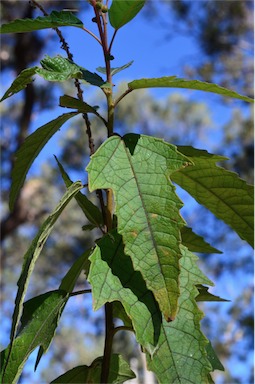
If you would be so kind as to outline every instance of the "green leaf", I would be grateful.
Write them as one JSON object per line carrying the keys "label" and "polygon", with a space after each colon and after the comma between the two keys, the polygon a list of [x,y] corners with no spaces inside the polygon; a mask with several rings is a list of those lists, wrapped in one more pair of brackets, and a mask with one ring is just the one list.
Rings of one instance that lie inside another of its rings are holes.
{"label": "green leaf", "polygon": [[76,109],[80,112],[83,113],[92,113],[97,114],[97,106],[93,107],[82,101],[76,98],[72,97],[68,95],[65,95],[60,97],[60,104],[58,104],[62,107],[64,107]]}
{"label": "green leaf", "polygon": [[33,162],[48,141],[66,121],[78,114],[78,112],[72,112],[70,113],[64,114],[46,124],[38,129],[26,138],[24,142],[16,153],[16,158],[13,169],[12,174],[12,183],[10,193],[9,201],[10,209],[13,210],[16,199],[25,180],[27,174]]}
{"label": "green leaf", "polygon": [[70,12],[65,12],[61,11],[61,12],[54,11],[48,16],[42,17],[38,17],[34,19],[18,19],[11,22],[7,24],[3,24],[0,29],[0,33],[21,33],[28,32],[50,28],[53,28],[65,26],[72,26],[76,27],[83,28],[83,23]]}
{"label": "green leaf", "polygon": [[193,232],[191,228],[184,226],[181,230],[182,244],[186,246],[191,252],[202,253],[216,253],[221,254],[222,252],[213,247],[209,244],[200,236]]}
{"label": "green leaf", "polygon": [[[67,298],[66,292],[56,291],[52,291],[31,299],[24,304],[23,314],[21,320],[21,329],[18,336],[14,341],[12,347],[11,345],[1,352],[1,382],[10,383],[16,383],[21,375],[23,367],[29,356],[39,344],[45,353],[51,341],[58,323],[60,315],[66,302]],[[5,371],[3,367],[7,364]]]}
{"label": "green leaf", "polygon": [[219,370],[223,371],[225,370],[223,366],[217,356],[214,350],[210,341],[209,342],[206,346],[206,350],[208,358],[212,366],[213,370]]}
{"label": "green leaf", "polygon": [[[59,288],[60,291],[63,291],[69,294],[72,293],[73,290],[75,286],[77,280],[80,275],[82,270],[85,269],[86,266],[88,262],[88,256],[89,256],[91,252],[90,248],[89,250],[85,251],[74,263],[62,280],[62,281]],[[40,346],[38,353],[37,358],[35,365],[35,371],[36,369],[42,356],[46,351],[43,347],[44,346]],[[55,329],[54,327],[52,327],[51,332],[51,339],[48,335],[48,345],[49,343],[49,346],[51,341],[54,336],[58,323],[56,321],[55,325]],[[69,297],[70,296],[68,296],[66,301],[61,310],[59,313],[59,318],[60,318]]]}
{"label": "green leaf", "polygon": [[85,251],[74,263],[70,269],[64,277],[59,287],[59,290],[66,291],[64,292],[70,293],[72,292],[75,286],[76,282],[82,271],[83,270],[84,270],[87,263],[88,258],[91,253],[91,249]]}
{"label": "green leaf", "polygon": [[135,331],[137,342],[153,352],[157,344],[162,318],[158,305],[151,291],[149,291],[140,272],[135,271],[130,257],[124,253],[124,246],[122,236],[118,234],[114,229],[111,233],[105,236],[97,242],[97,246],[89,258],[91,262],[88,280],[91,284],[93,297],[93,307],[95,311],[108,302],[114,302],[118,301],[122,303],[126,313],[131,320]]}
{"label": "green leaf", "polygon": [[200,321],[203,315],[197,306],[195,299],[198,292],[195,284],[203,284],[212,285],[212,282],[206,278],[198,268],[196,263],[197,257],[184,247],[182,247],[182,253],[183,257],[180,260],[181,267],[180,282],[181,292],[179,302],[179,311],[176,318],[173,322],[168,323],[163,319],[160,335],[156,351],[151,355],[147,352],[147,360],[148,368],[156,374],[159,383],[185,383],[196,384],[201,383],[205,384],[210,382],[208,378],[212,368],[207,355],[207,347],[208,341],[202,333],[200,329]]}
{"label": "green leaf", "polygon": [[109,10],[109,19],[110,23],[113,28],[118,29],[123,26],[134,18],[139,12],[143,7],[145,3],[145,0],[132,0],[130,1],[124,0],[118,1],[120,0],[113,0],[111,6]]}
{"label": "green leaf", "polygon": [[180,239],[180,228],[185,224],[178,212],[182,205],[175,193],[175,189],[170,180],[171,173],[189,164],[187,158],[178,153],[175,146],[170,145],[162,140],[143,135],[129,134],[122,139],[117,136],[109,137],[92,157],[88,167],[89,190],[109,188],[113,190],[116,202],[116,212],[118,219],[118,232],[123,235],[123,240],[125,244],[125,251],[132,259],[135,270],[140,271],[149,289],[151,289],[165,317],[169,321],[175,317],[177,310],[177,302],[179,294],[178,281],[179,277]]}
{"label": "green leaf", "polygon": [[[79,190],[83,188],[81,182],[76,182],[69,187],[57,206],[50,216],[46,219],[33,240],[29,248],[24,256],[24,259],[21,274],[17,283],[18,289],[15,301],[15,305],[11,330],[11,339],[9,352],[12,353],[12,348],[17,331],[18,326],[22,311],[22,307],[29,282],[30,277],[34,268],[36,262],[41,252],[46,241],[49,236],[54,225],[63,210],[66,206]],[[8,356],[7,358],[7,364],[8,362]]]}
{"label": "green leaf", "polygon": [[[112,76],[120,72],[121,71],[122,71],[132,65],[134,61],[133,60],[124,65],[120,67],[115,68],[111,68],[111,74]],[[97,71],[101,73],[106,74],[106,68],[104,67],[99,67],[95,69],[97,70]]]}
{"label": "green leaf", "polygon": [[32,67],[34,68],[30,68],[23,70],[13,82],[4,95],[1,99],[0,102],[17,93],[25,88],[26,88],[27,84],[31,83],[33,80],[33,75],[37,74],[36,73],[36,68],[38,67]]}
{"label": "green leaf", "polygon": [[58,82],[65,81],[72,78],[82,78],[82,71],[80,67],[76,64],[65,58],[59,55],[52,58],[46,54],[45,58],[40,61],[42,68],[36,67],[36,73],[48,81]]}
{"label": "green leaf", "polygon": [[177,88],[181,88],[198,90],[218,94],[229,97],[243,100],[247,102],[254,102],[254,100],[246,96],[241,95],[233,91],[213,83],[209,83],[197,80],[189,80],[178,78],[175,76],[167,76],[169,77],[153,78],[147,78],[135,80],[129,83],[128,84],[129,89],[134,90],[134,89],[149,88],[158,87]]}
{"label": "green leaf", "polygon": [[216,296],[212,294],[209,292],[208,291],[209,288],[202,285],[196,285],[197,288],[199,293],[196,299],[197,302],[201,301],[214,302],[229,302],[230,300],[223,299],[218,296]]}
{"label": "green leaf", "polygon": [[[97,384],[101,382],[101,374],[103,357],[97,357],[90,366],[78,366],[68,371],[51,382],[51,384],[64,383],[82,384],[83,383]],[[129,367],[128,363],[123,359],[121,355],[113,354],[111,357],[109,377],[107,383],[120,384],[128,380],[132,379],[136,377]]]}
{"label": "green leaf", "polygon": [[122,320],[124,326],[129,327],[131,331],[133,328],[132,322],[130,318],[127,314],[123,306],[120,301],[116,301],[112,303],[113,311],[113,317],[118,319]]}
{"label": "green leaf", "polygon": [[178,150],[189,158],[194,164],[193,166],[180,170],[172,175],[172,180],[194,197],[197,201],[208,209],[217,217],[222,220],[227,224],[243,239],[253,246],[254,242],[254,219],[253,215],[254,199],[254,190],[253,186],[249,185],[236,174],[216,165],[216,162],[227,159],[225,157],[214,155],[202,150],[195,149],[191,147],[179,146]]}
{"label": "green leaf", "polygon": [[[80,192],[78,192],[75,197],[75,198],[77,202],[81,208],[85,216],[90,222],[93,225],[100,228],[101,225],[103,225],[103,219],[102,214],[98,207],[93,204],[85,195]],[[55,157],[63,179],[67,187],[68,187],[73,183],[66,172],[65,171],[62,165],[58,160],[56,156]]]}

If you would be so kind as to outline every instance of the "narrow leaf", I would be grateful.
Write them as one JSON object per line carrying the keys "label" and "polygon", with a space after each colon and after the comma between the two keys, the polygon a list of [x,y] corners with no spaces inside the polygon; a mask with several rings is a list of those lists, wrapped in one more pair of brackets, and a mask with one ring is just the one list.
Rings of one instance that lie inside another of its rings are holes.
{"label": "narrow leaf", "polygon": [[174,321],[170,323],[163,320],[161,331],[157,348],[152,355],[147,353],[148,368],[156,374],[159,383],[188,383],[193,384],[204,383],[202,384],[210,383],[210,377],[209,373],[212,369],[210,362],[208,358],[206,349],[208,342],[200,329],[200,321],[203,315],[197,306],[195,299],[197,293],[196,284],[203,284],[212,285],[211,281],[206,278],[198,268],[196,264],[197,257],[183,247],[182,252],[183,257],[180,259],[181,267],[180,282],[181,292],[179,302],[179,311]]}
{"label": "narrow leaf", "polygon": [[72,292],[75,286],[76,282],[82,271],[83,270],[84,270],[87,263],[88,258],[91,253],[91,252],[90,248],[89,250],[85,251],[74,263],[70,269],[64,277],[59,287],[59,290],[66,291],[64,292],[70,293]]}
{"label": "narrow leaf", "polygon": [[169,77],[153,78],[147,78],[135,80],[129,83],[128,84],[129,89],[134,90],[134,89],[149,88],[158,87],[177,88],[181,88],[197,90],[206,92],[210,92],[216,94],[229,97],[243,100],[247,102],[254,102],[254,100],[246,96],[241,95],[236,92],[220,86],[213,83],[209,83],[197,80],[189,80],[178,78],[175,76],[167,76]]}
{"label": "narrow leaf", "polygon": [[159,336],[160,328],[162,321],[162,316],[154,297],[151,291],[149,291],[140,272],[135,271],[130,257],[124,253],[124,244],[121,236],[115,230],[99,240],[95,249],[89,258],[91,262],[88,280],[92,286],[93,302],[93,307],[95,311],[108,302],[113,302],[117,301],[121,302],[128,316],[132,321],[138,343],[142,345],[152,352],[155,350]]}
{"label": "narrow leaf", "polygon": [[107,140],[92,157],[87,169],[89,174],[89,190],[91,191],[102,188],[109,188],[113,190],[116,202],[116,214],[118,218],[118,232],[123,235],[125,246],[125,251],[132,259],[135,270],[140,271],[147,285],[153,292],[165,317],[169,321],[175,317],[177,310],[177,302],[179,294],[178,281],[179,277],[180,237],[180,228],[185,224],[178,212],[182,205],[175,193],[175,189],[170,180],[171,173],[189,164],[187,158],[178,153],[175,147],[166,143],[162,140],[142,135],[128,134],[122,140],[119,136],[114,136]]}
{"label": "narrow leaf", "polygon": [[50,28],[53,28],[65,26],[72,26],[76,27],[83,28],[83,23],[75,16],[70,12],[63,12],[53,11],[50,15],[43,17],[38,17],[34,19],[17,19],[7,24],[3,24],[0,29],[0,33],[21,33],[28,32]]}
{"label": "narrow leaf", "polygon": [[[97,357],[90,366],[78,366],[68,371],[51,382],[51,384],[59,383],[64,383],[81,384],[85,383],[96,384],[100,383],[103,357]],[[109,376],[107,383],[118,384],[124,383],[126,380],[130,380],[136,377],[129,367],[128,363],[123,359],[121,355],[114,354],[111,356]]]}
{"label": "narrow leaf", "polygon": [[197,302],[201,301],[212,302],[229,302],[230,300],[223,299],[218,296],[216,296],[208,292],[208,287],[206,287],[202,285],[196,285],[197,288],[199,293],[196,299]]}
{"label": "narrow leaf", "polygon": [[[76,182],[70,186],[51,215],[46,219],[33,240],[28,250],[24,256],[24,259],[21,274],[17,283],[18,289],[15,301],[15,305],[11,330],[11,339],[9,353],[12,353],[12,348],[17,331],[18,326],[21,316],[22,311],[22,307],[29,282],[30,277],[34,268],[35,264],[50,233],[56,221],[66,206],[79,190],[83,188],[81,182]],[[9,358],[7,356],[7,364]]]}
{"label": "narrow leaf", "polygon": [[[99,227],[103,225],[103,221],[102,214],[98,207],[93,204],[85,195],[80,192],[78,192],[75,197],[76,200],[86,217],[94,227]],[[67,187],[68,187],[73,183],[64,169],[62,165],[58,160],[56,156],[55,157],[63,179]]]}
{"label": "narrow leaf", "polygon": [[27,85],[33,81],[33,75],[37,74],[36,73],[36,68],[38,67],[33,67],[31,68],[30,68],[23,70],[13,82],[4,95],[1,99],[0,102],[10,97],[16,93],[17,93],[25,88],[26,88]]}
{"label": "narrow leaf", "polygon": [[[92,250],[87,250],[76,260],[70,269],[62,280],[61,285],[60,283],[59,291],[65,292],[66,294],[70,294],[73,290],[77,280],[80,275],[82,270],[84,269],[88,262],[88,256],[90,255],[91,251]],[[56,329],[58,325],[58,322],[55,322],[55,328],[54,326],[49,330],[48,339],[48,344],[47,349],[46,347],[41,345],[39,349],[35,365],[35,371],[36,369],[42,356],[47,350],[54,336]],[[68,295],[65,303],[61,309],[59,313],[59,318],[61,316],[69,297],[69,295]]]}
{"label": "narrow leaf", "polygon": [[236,174],[216,165],[216,162],[227,159],[225,157],[214,155],[202,150],[195,149],[191,147],[183,147],[179,146],[178,150],[189,158],[194,164],[193,166],[180,170],[172,175],[172,180],[194,197],[197,201],[208,209],[217,217],[222,220],[227,224],[244,240],[253,246],[254,242],[254,219],[253,215],[254,199],[254,190],[253,186],[249,185]]}
{"label": "narrow leaf", "polygon": [[[41,295],[30,300],[25,303],[21,320],[21,329],[18,336],[10,346],[1,352],[1,372],[0,377],[2,383],[16,383],[20,376],[25,363],[32,352],[40,345],[45,353],[48,348],[58,323],[60,314],[61,314],[67,299],[67,294],[62,291],[53,291]],[[4,366],[7,365],[4,373]]]}
{"label": "narrow leaf", "polygon": [[64,114],[46,124],[38,129],[25,139],[25,140],[16,154],[16,158],[13,169],[12,174],[12,183],[10,193],[10,202],[9,200],[10,209],[13,210],[16,199],[25,180],[27,174],[33,162],[48,141],[66,121],[78,114],[78,112],[73,112]]}
{"label": "narrow leaf", "polygon": [[120,0],[122,1],[117,0],[113,0],[111,6],[109,10],[109,21],[113,28],[118,29],[123,26],[134,18],[139,12],[143,7],[145,3],[145,0]]}
{"label": "narrow leaf", "polygon": [[60,106],[63,107],[71,108],[76,109],[80,112],[83,113],[92,113],[97,114],[97,110],[95,110],[99,107],[93,107],[82,101],[76,98],[72,97],[68,95],[65,95],[60,97]]}
{"label": "narrow leaf", "polygon": [[[112,76],[120,72],[121,71],[122,71],[132,65],[134,61],[133,60],[124,65],[116,68],[111,68],[111,74]],[[104,67],[99,67],[95,69],[97,70],[97,71],[101,73],[106,74],[106,68]]]}
{"label": "narrow leaf", "polygon": [[209,342],[206,346],[207,355],[210,362],[212,366],[213,370],[219,370],[223,371],[225,370],[219,359],[216,354],[214,350],[210,341]]}
{"label": "narrow leaf", "polygon": [[213,247],[209,244],[200,236],[193,232],[191,228],[187,227],[183,227],[181,230],[182,244],[186,246],[191,252],[202,253],[216,253],[221,254],[222,252]]}

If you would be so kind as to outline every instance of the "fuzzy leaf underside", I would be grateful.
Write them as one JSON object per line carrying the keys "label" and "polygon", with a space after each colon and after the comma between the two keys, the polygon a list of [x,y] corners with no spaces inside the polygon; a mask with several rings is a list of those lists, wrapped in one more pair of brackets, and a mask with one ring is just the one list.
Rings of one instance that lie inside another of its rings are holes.
{"label": "fuzzy leaf underside", "polygon": [[17,19],[6,24],[3,24],[0,28],[0,33],[4,34],[7,33],[19,33],[30,32],[43,29],[54,28],[65,26],[72,26],[76,27],[83,28],[83,23],[76,17],[70,12],[59,11],[52,11],[50,15],[43,17],[38,17],[34,19]]}
{"label": "fuzzy leaf underside", "polygon": [[154,78],[147,78],[135,80],[129,83],[128,84],[129,89],[133,90],[137,89],[158,87],[175,88],[180,88],[196,90],[207,92],[242,100],[248,102],[254,102],[253,99],[243,95],[241,95],[236,92],[220,86],[216,84],[212,83],[205,82],[197,80],[190,80],[179,78],[175,76],[166,76],[168,77]]}
{"label": "fuzzy leaf underside", "polygon": [[197,257],[182,246],[182,251],[180,280],[181,294],[179,300],[179,310],[174,321],[169,323],[162,319],[160,310],[151,292],[147,288],[140,272],[134,271],[130,257],[124,253],[124,247],[122,238],[116,231],[112,231],[110,234],[99,240],[95,249],[90,258],[91,264],[88,278],[92,286],[94,310],[98,309],[107,302],[113,302],[120,301],[133,325],[137,340],[147,352],[150,369],[154,371],[160,383],[207,383],[207,375],[212,370],[206,354],[207,341],[201,332],[199,324],[203,313],[198,309],[195,299],[198,293],[195,284],[203,284],[212,285],[211,281],[203,275],[196,265]]}
{"label": "fuzzy leaf underside", "polygon": [[[23,314],[21,320],[21,329],[12,346],[7,348],[1,352],[1,364],[2,368],[1,373],[1,382],[10,383],[16,383],[20,376],[25,363],[31,353],[40,345],[44,352],[47,350],[58,324],[59,317],[67,300],[67,294],[63,291],[52,291],[31,299],[24,304]],[[3,368],[7,362],[7,366],[3,378]],[[11,353],[9,354],[11,347]]]}
{"label": "fuzzy leaf underside", "polygon": [[92,286],[93,300],[93,307],[95,311],[108,302],[120,301],[122,304],[128,316],[132,321],[136,336],[137,341],[151,351],[153,351],[157,343],[162,317],[152,292],[147,288],[144,280],[140,272],[134,270],[132,262],[129,256],[125,255],[122,237],[114,229],[110,234],[105,236],[97,242],[97,246],[89,258],[91,262],[88,278],[88,280]]}
{"label": "fuzzy leaf underside", "polygon": [[217,217],[227,224],[244,240],[253,246],[254,242],[254,219],[253,215],[254,203],[254,190],[253,186],[249,185],[236,174],[216,165],[216,163],[226,159],[225,157],[210,154],[207,151],[195,149],[191,147],[183,147],[179,146],[178,150],[189,158],[194,164],[194,166],[179,170],[172,175],[172,180],[177,183],[180,187],[184,189],[200,203],[208,209]]}
{"label": "fuzzy leaf underside", "polygon": [[12,174],[12,181],[9,199],[10,210],[13,210],[16,199],[25,180],[27,174],[33,162],[43,148],[49,140],[66,121],[78,114],[78,112],[71,112],[60,116],[39,128],[29,136],[25,140],[24,142],[16,153],[16,158],[13,169]]}
{"label": "fuzzy leaf underside", "polygon": [[113,0],[110,8],[108,12],[109,14],[109,20],[112,27],[116,29],[119,29],[133,19],[140,11],[143,7],[145,3],[145,0],[120,0],[122,1],[117,0]]}
{"label": "fuzzy leaf underside", "polygon": [[[100,383],[103,357],[99,357],[94,360],[90,366],[78,366],[68,371],[51,382],[50,384],[65,384],[69,383],[76,384],[81,384],[85,383],[96,384]],[[120,384],[128,380],[133,379],[136,377],[129,367],[128,363],[123,359],[121,355],[112,354],[110,364],[110,368],[109,375],[107,383],[116,384]]]}
{"label": "fuzzy leaf underside", "polygon": [[218,253],[218,254],[222,253],[222,252],[213,247],[209,244],[200,236],[193,232],[191,228],[184,226],[181,230],[182,244],[186,246],[191,252],[202,253]]}
{"label": "fuzzy leaf underside", "polygon": [[[53,212],[48,217],[44,222],[32,242],[24,257],[22,269],[18,282],[17,281],[18,288],[15,301],[15,306],[13,316],[11,331],[11,337],[9,353],[11,354],[14,341],[21,316],[22,312],[22,307],[29,282],[30,277],[32,273],[36,262],[42,250],[45,243],[48,238],[55,223],[65,207],[75,195],[82,187],[81,182],[76,182],[69,187],[57,206]],[[8,355],[6,359],[8,366]]]}
{"label": "fuzzy leaf underside", "polygon": [[[97,206],[92,203],[85,195],[80,192],[78,192],[75,197],[76,200],[78,204],[82,210],[85,216],[90,222],[93,226],[94,227],[99,227],[104,224],[103,223],[103,219],[101,211],[99,210]],[[66,187],[68,187],[73,183],[64,169],[62,165],[59,161],[56,156],[55,157],[63,179],[65,183]],[[87,228],[90,229],[92,228]]]}
{"label": "fuzzy leaf underside", "polygon": [[202,333],[200,329],[200,321],[204,315],[198,308],[195,300],[198,291],[195,285],[199,283],[202,284],[213,285],[213,283],[204,276],[197,266],[197,257],[184,247],[182,247],[182,257],[180,260],[181,267],[180,284],[181,291],[179,301],[179,311],[175,320],[168,324],[164,319],[161,327],[161,331],[156,351],[151,355],[147,352],[147,360],[148,368],[156,374],[159,383],[184,384],[210,383],[210,371],[212,371],[212,367],[208,358],[206,349],[208,341]]}
{"label": "fuzzy leaf underside", "polygon": [[140,271],[149,289],[151,289],[165,317],[169,321],[175,317],[177,310],[177,302],[179,294],[178,280],[179,276],[180,240],[180,229],[184,224],[178,210],[183,206],[175,193],[175,187],[171,184],[170,177],[171,173],[189,164],[185,156],[180,155],[173,146],[162,140],[143,135],[129,134],[122,138],[114,136],[105,141],[93,156],[87,168],[90,191],[103,188],[111,188],[114,193],[116,205],[116,214],[118,218],[118,232],[123,235],[125,251],[132,259],[135,270]]}

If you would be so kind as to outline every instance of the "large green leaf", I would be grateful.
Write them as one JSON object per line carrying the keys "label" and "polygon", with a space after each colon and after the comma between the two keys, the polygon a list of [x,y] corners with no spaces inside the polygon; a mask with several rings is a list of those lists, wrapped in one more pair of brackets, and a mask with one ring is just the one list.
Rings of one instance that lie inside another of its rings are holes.
{"label": "large green leaf", "polygon": [[212,282],[206,278],[198,268],[196,262],[198,258],[184,247],[182,247],[182,257],[180,260],[181,267],[180,282],[181,292],[179,302],[179,311],[174,322],[168,323],[163,319],[160,335],[156,351],[151,355],[147,353],[148,368],[156,374],[159,383],[177,383],[181,384],[186,383],[194,384],[203,383],[203,384],[210,383],[210,377],[209,372],[213,370],[208,358],[206,349],[208,341],[202,333],[200,329],[200,321],[203,315],[197,306],[195,299],[198,292],[195,284],[203,284],[212,285]]}
{"label": "large green leaf", "polygon": [[10,208],[12,211],[16,199],[25,180],[27,174],[33,162],[48,141],[66,121],[78,114],[78,112],[70,112],[62,115],[39,128],[29,136],[25,140],[16,154],[16,158],[13,169],[12,174],[12,183],[10,192],[9,201]]}
{"label": "large green leaf", "polygon": [[10,346],[1,352],[1,383],[17,383],[25,363],[31,353],[40,345],[45,353],[48,348],[58,323],[60,315],[66,302],[68,295],[63,291],[52,291],[31,299],[24,304],[23,314],[21,320],[21,329],[18,336]]}
{"label": "large green leaf", "polygon": [[[65,207],[75,195],[79,190],[83,188],[81,182],[76,182],[69,187],[57,206],[48,218],[46,219],[33,240],[29,248],[24,256],[24,259],[21,274],[17,283],[18,289],[15,301],[15,305],[11,330],[11,339],[9,353],[11,353],[18,326],[22,311],[22,307],[24,300],[25,295],[28,287],[30,277],[34,268],[36,262],[42,250],[45,243],[51,232],[55,223]],[[8,362],[8,356],[7,358],[7,364]]]}
{"label": "large green leaf", "polygon": [[222,252],[213,247],[209,244],[200,236],[193,232],[191,228],[184,226],[181,230],[182,244],[186,246],[191,252],[202,253],[222,253]]}
{"label": "large green leaf", "polygon": [[113,0],[111,6],[109,10],[109,21],[113,28],[118,29],[123,26],[134,18],[143,7],[145,3],[145,0],[120,0],[122,1],[117,0]]}
{"label": "large green leaf", "polygon": [[50,15],[43,17],[38,17],[34,19],[18,19],[11,22],[7,24],[3,24],[0,28],[0,33],[19,33],[28,32],[50,28],[54,28],[64,26],[72,26],[76,27],[83,28],[83,23],[70,12],[64,12],[52,11]]}
{"label": "large green leaf", "polygon": [[158,340],[162,317],[152,292],[147,288],[144,280],[140,272],[135,271],[131,260],[129,256],[124,254],[124,247],[122,237],[114,230],[108,235],[99,240],[95,249],[90,258],[91,264],[88,279],[92,286],[93,300],[93,307],[95,311],[108,302],[120,301],[129,317],[132,321],[136,336],[137,341],[152,352],[155,348]]}
{"label": "large green leaf", "polygon": [[198,309],[195,299],[198,294],[195,284],[203,284],[212,285],[211,281],[206,278],[196,266],[197,257],[182,246],[182,251],[180,280],[181,294],[179,300],[179,310],[175,320],[169,323],[164,320],[151,292],[147,288],[140,272],[135,272],[130,257],[124,253],[124,246],[120,235],[115,230],[99,241],[93,253],[90,257],[91,262],[90,271],[88,278],[92,285],[93,303],[95,311],[107,302],[120,301],[132,322],[137,340],[147,352],[150,367],[155,373],[160,383],[207,383],[207,375],[211,368],[206,351],[207,341],[201,332],[199,323],[202,317],[202,312]]}
{"label": "large green leaf", "polygon": [[147,78],[135,80],[129,83],[128,84],[129,89],[133,90],[136,89],[158,87],[177,88],[181,88],[198,90],[218,94],[229,97],[243,100],[247,102],[254,102],[254,100],[246,96],[241,95],[233,91],[213,83],[209,83],[197,80],[189,80],[178,78],[175,76],[167,76],[169,77],[153,78]]}
{"label": "large green leaf", "polygon": [[[90,366],[78,366],[68,371],[51,382],[51,384],[69,383],[76,384],[90,383],[91,384],[97,384],[101,382],[100,380],[103,358],[104,357],[99,357],[94,360]],[[110,368],[109,375],[107,383],[116,384],[120,384],[128,380],[132,379],[136,377],[129,367],[128,363],[123,359],[121,355],[113,354],[111,357]]]}
{"label": "large green leaf", "polygon": [[176,172],[172,175],[172,180],[189,193],[201,204],[207,208],[217,217],[233,228],[239,236],[253,246],[254,242],[254,219],[253,215],[254,199],[254,189],[251,185],[247,185],[245,181],[239,178],[237,174],[226,170],[222,167],[218,167],[215,163],[227,159],[224,157],[210,154],[204,150],[200,150],[189,147],[183,147],[179,146],[178,150],[189,158],[194,164],[193,166]]}
{"label": "large green leaf", "polygon": [[175,189],[170,180],[171,173],[189,164],[186,157],[178,153],[175,147],[162,140],[143,135],[129,134],[122,139],[118,136],[113,136],[106,141],[92,157],[88,166],[89,190],[91,191],[102,188],[109,188],[113,190],[116,202],[116,212],[118,219],[118,232],[123,235],[125,246],[125,251],[132,259],[135,270],[140,271],[149,289],[151,289],[165,317],[169,321],[175,317],[177,310],[177,302],[179,294],[178,281],[179,277],[180,237],[180,229],[184,224],[178,210],[183,206],[175,193]]}
{"label": "large green leaf", "polygon": [[33,75],[37,74],[36,73],[36,67],[31,67],[33,68],[30,68],[23,70],[13,82],[4,95],[1,99],[0,102],[15,94],[24,89],[27,85],[33,81]]}
{"label": "large green leaf", "polygon": [[[78,192],[75,197],[76,200],[86,217],[94,227],[99,227],[103,225],[103,219],[102,214],[98,207],[93,204],[85,195],[80,192]],[[63,179],[67,187],[68,187],[73,183],[64,169],[62,165],[58,160],[56,156],[55,156],[57,163],[61,173]]]}

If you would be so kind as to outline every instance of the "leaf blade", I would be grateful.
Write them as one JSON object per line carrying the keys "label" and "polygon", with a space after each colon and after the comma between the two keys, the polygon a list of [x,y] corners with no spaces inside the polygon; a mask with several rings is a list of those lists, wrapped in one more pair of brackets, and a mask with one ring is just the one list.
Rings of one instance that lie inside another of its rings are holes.
{"label": "leaf blade", "polygon": [[119,29],[133,19],[140,11],[143,7],[145,3],[145,0],[136,0],[128,1],[124,0],[120,1],[116,0],[113,0],[110,8],[108,12],[109,14],[109,20],[112,27],[116,29]]}
{"label": "leaf blade", "polygon": [[[51,215],[46,219],[33,240],[29,248],[24,256],[24,259],[21,273],[17,284],[18,288],[15,301],[15,305],[11,329],[10,344],[9,354],[11,354],[14,341],[17,331],[18,326],[21,316],[22,311],[22,307],[29,282],[30,277],[34,268],[36,262],[42,250],[44,244],[49,236],[54,225],[63,210],[70,201],[79,190],[83,188],[81,182],[76,182],[70,186],[67,190]],[[7,365],[8,363],[9,357],[7,357]]]}
{"label": "leaf blade", "polygon": [[225,88],[213,83],[209,83],[197,80],[189,80],[178,78],[175,76],[166,76],[168,77],[140,79],[135,80],[129,83],[128,84],[129,89],[133,90],[137,89],[157,87],[178,88],[197,90],[221,95],[242,100],[248,102],[254,102],[254,100],[246,96],[238,94],[237,92]]}
{"label": "leaf blade", "polygon": [[3,24],[0,28],[0,33],[19,33],[30,32],[44,29],[60,27],[65,26],[72,26],[80,28],[83,28],[83,23],[75,16],[70,12],[56,11],[52,11],[50,15],[42,17],[38,17],[34,19],[17,19],[6,24]]}
{"label": "leaf blade", "polygon": [[180,228],[185,224],[179,213],[179,209],[182,205],[175,193],[169,178],[173,170],[188,165],[187,159],[177,153],[175,147],[166,143],[162,140],[143,135],[128,134],[122,138],[114,136],[107,140],[92,157],[87,169],[89,174],[89,191],[104,188],[109,188],[113,189],[116,201],[116,210],[118,218],[118,232],[123,235],[126,252],[131,256],[135,269],[141,272],[149,289],[152,290],[166,318],[174,318],[177,311],[177,303],[179,291],[178,284],[180,249],[179,251],[180,235]]}
{"label": "leaf blade", "polygon": [[13,81],[11,85],[7,90],[3,96],[0,101],[1,102],[6,99],[17,93],[25,88],[26,88],[27,85],[33,81],[33,75],[37,74],[36,73],[36,68],[38,67],[34,67],[23,70],[20,74],[19,74],[17,78]]}
{"label": "leaf blade", "polygon": [[62,115],[53,120],[39,128],[29,136],[25,140],[24,142],[16,153],[16,158],[13,169],[12,174],[12,182],[10,191],[9,202],[10,210],[13,210],[16,199],[25,180],[27,174],[33,162],[48,141],[66,121],[78,114],[78,112],[71,112]]}
{"label": "leaf blade", "polygon": [[197,201],[208,209],[217,217],[222,220],[234,230],[238,234],[240,238],[246,241],[253,247],[254,242],[254,222],[253,218],[254,196],[254,188],[238,177],[236,173],[228,171],[223,168],[216,165],[216,162],[227,159],[224,157],[210,154],[206,151],[195,149],[191,147],[183,147],[179,146],[178,150],[190,158],[194,165],[185,169],[180,170],[172,175],[173,181],[193,196]]}

